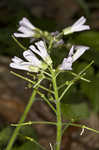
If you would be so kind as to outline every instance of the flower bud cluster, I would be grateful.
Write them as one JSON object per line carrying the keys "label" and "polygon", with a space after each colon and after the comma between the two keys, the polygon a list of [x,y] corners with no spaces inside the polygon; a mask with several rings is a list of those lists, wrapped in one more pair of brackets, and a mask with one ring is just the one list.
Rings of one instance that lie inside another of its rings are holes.
{"label": "flower bud cluster", "polygon": [[[52,45],[53,47],[57,47],[60,45],[64,44],[64,42],[62,38],[63,35],[67,35],[72,33],[87,30],[91,29],[90,28],[88,25],[84,25],[85,21],[86,23],[86,18],[82,16],[81,18],[76,21],[73,25],[62,30],[62,31],[60,34],[58,31],[50,33],[46,31],[43,31],[33,25],[32,24],[28,19],[24,17],[20,22],[19,20],[19,25],[18,32],[13,34],[15,35],[14,36],[18,38],[30,38],[31,42],[36,40],[35,39],[43,38],[44,40],[45,41],[41,40],[39,41],[34,43],[34,45],[30,45],[28,49],[27,50],[23,52],[23,58],[24,56],[25,60],[23,60],[15,56],[16,57],[12,58],[12,62],[10,63],[10,67],[17,69],[24,70],[31,72],[39,72],[41,69],[44,70],[48,68],[48,66],[52,65],[52,60],[50,56],[47,51],[46,43],[45,43],[46,41],[48,45],[52,40]],[[85,46],[77,46],[73,45],[70,50],[68,57],[64,58],[62,62],[59,66],[58,69],[61,70],[72,70],[72,65],[85,51],[89,49],[89,47]]]}

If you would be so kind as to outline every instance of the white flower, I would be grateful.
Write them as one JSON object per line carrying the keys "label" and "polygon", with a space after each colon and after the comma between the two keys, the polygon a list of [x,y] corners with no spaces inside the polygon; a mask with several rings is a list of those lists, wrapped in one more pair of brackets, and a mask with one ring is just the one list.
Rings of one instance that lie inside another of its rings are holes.
{"label": "white flower", "polygon": [[[49,65],[53,62],[52,61],[50,57],[47,52],[45,45],[43,41],[38,41],[40,42],[36,42],[35,45],[38,47],[36,48],[35,46],[31,45],[29,48],[34,52],[37,54]],[[37,50],[37,48],[38,48],[38,49]]]}
{"label": "white flower", "polygon": [[72,70],[72,57],[67,57],[69,58],[64,58],[62,63],[59,67],[59,70]]}
{"label": "white flower", "polygon": [[70,34],[76,32],[87,30],[91,29],[90,28],[89,25],[84,25],[85,21],[86,23],[86,18],[83,16],[75,22],[72,26],[68,27],[63,30],[64,35]]}
{"label": "white flower", "polygon": [[75,46],[75,49],[76,51],[72,57],[74,63],[81,55],[83,55],[84,52],[90,48],[87,46]]}
{"label": "white flower", "polygon": [[[67,58],[64,58],[62,63],[59,67],[59,70],[72,70],[72,63],[76,61],[81,55],[83,55],[84,52],[90,48],[86,46],[72,46],[72,48],[70,50],[69,54]],[[75,54],[74,51],[74,50],[76,50]]]}
{"label": "white flower", "polygon": [[24,70],[31,72],[38,72],[40,68],[45,69],[47,66],[34,55],[36,54],[33,54],[33,52],[29,50],[25,51],[23,53],[24,58],[28,61],[27,62],[15,56],[16,57],[12,58],[12,61],[14,62],[10,63],[10,67],[17,69]]}
{"label": "white flower", "polygon": [[28,37],[33,37],[35,34],[35,26],[31,24],[31,23],[27,18],[23,17],[23,19],[19,22],[19,26],[20,26],[18,29],[18,31],[21,33],[14,33],[14,36],[17,37],[23,37],[21,38]]}

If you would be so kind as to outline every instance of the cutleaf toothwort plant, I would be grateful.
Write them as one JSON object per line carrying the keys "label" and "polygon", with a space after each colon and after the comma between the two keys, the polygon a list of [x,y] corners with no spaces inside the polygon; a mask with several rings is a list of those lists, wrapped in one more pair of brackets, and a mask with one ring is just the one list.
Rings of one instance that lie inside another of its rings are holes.
{"label": "cutleaf toothwort plant", "polygon": [[[11,149],[20,129],[23,125],[36,124],[46,124],[55,125],[57,130],[56,135],[56,142],[54,146],[51,145],[51,149],[60,150],[61,150],[61,142],[63,131],[66,127],[71,125],[79,127],[83,130],[82,131],[80,135],[82,135],[85,129],[91,130],[97,133],[99,133],[99,132],[95,130],[84,125],[76,124],[72,122],[62,122],[61,105],[61,101],[63,97],[72,85],[79,79],[88,82],[90,81],[84,78],[85,72],[88,68],[92,65],[93,61],[87,66],[79,73],[77,74],[72,72],[73,64],[76,60],[80,57],[88,50],[89,50],[89,47],[80,45],[72,45],[69,52],[68,56],[65,55],[61,63],[55,68],[53,66],[54,63],[51,57],[51,52],[52,52],[54,48],[60,47],[60,45],[64,44],[63,36],[68,36],[68,34],[71,34],[75,32],[78,32],[90,29],[89,25],[85,25],[86,19],[85,17],[82,17],[75,22],[72,26],[68,27],[67,27],[60,32],[57,31],[55,32],[50,33],[46,31],[43,31],[33,25],[32,24],[28,19],[24,17],[19,23],[19,25],[18,32],[13,35],[14,40],[19,44],[19,46],[23,47],[23,59],[20,58],[16,56],[15,55],[10,64],[10,67],[15,69],[24,70],[32,77],[33,77],[33,80],[24,76],[11,71],[11,73],[25,80],[31,84],[32,84],[33,90],[32,94],[27,105],[23,114],[18,124],[13,126],[17,126],[10,140],[6,149],[7,150],[11,150]],[[24,122],[33,102],[34,102],[36,94],[39,94],[44,101],[49,105],[56,116],[56,122],[48,122],[46,121],[38,122],[32,121],[34,122]],[[57,80],[57,78],[60,73],[64,73],[65,72],[70,73],[74,75],[72,80],[68,82],[69,81],[65,81],[62,85],[58,85]],[[27,48],[22,45],[16,38],[29,38],[30,40],[30,46]],[[47,88],[42,84],[43,80],[49,80],[50,84],[51,84],[51,88]],[[61,87],[65,87],[61,94],[59,91]],[[41,91],[45,91],[49,94],[44,95],[45,92],[41,92]],[[50,99],[47,95],[51,95],[51,101]],[[42,89],[44,90],[39,90]]]}

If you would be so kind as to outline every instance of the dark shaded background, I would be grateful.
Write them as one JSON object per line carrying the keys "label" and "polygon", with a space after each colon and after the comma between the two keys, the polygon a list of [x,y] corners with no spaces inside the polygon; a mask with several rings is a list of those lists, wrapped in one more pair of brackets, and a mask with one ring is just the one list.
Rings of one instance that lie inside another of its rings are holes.
{"label": "dark shaded background", "polygon": [[[10,70],[9,65],[11,57],[15,55],[20,56],[22,51],[16,44],[13,40],[11,36],[17,29],[19,20],[21,20],[24,16],[28,18],[34,25],[44,30],[47,30],[51,32],[58,30],[60,30],[65,27],[72,24],[79,18],[83,16],[87,17],[87,24],[90,24],[92,31],[84,34],[78,34],[78,36],[74,35],[73,39],[68,42],[74,43],[83,44],[90,46],[92,50],[84,58],[85,61],[88,62],[88,59],[92,60],[93,59],[95,60],[95,64],[92,69],[91,72],[93,71],[93,74],[89,73],[89,78],[93,80],[95,84],[92,84],[86,88],[82,88],[88,92],[83,94],[83,92],[79,91],[77,88],[74,88],[74,96],[75,94],[75,89],[80,94],[75,98],[79,98],[79,96],[84,95],[81,97],[88,105],[88,110],[90,113],[89,118],[83,121],[83,122],[94,128],[99,129],[99,118],[98,114],[99,110],[99,101],[98,103],[99,97],[99,71],[98,73],[99,65],[99,35],[98,30],[99,32],[99,0],[56,0],[0,0],[0,131],[1,129],[0,136],[2,132],[2,130],[6,128],[10,123],[14,123],[18,121],[23,111],[26,104],[31,93],[31,89],[27,89],[27,83],[9,73]],[[99,141],[98,143],[99,136],[92,133],[86,132],[81,138],[79,135],[81,131],[76,128],[71,127],[66,132],[63,137],[62,150],[88,150],[92,150],[99,149]],[[31,110],[26,120],[38,120],[55,121],[55,116],[47,106],[46,104],[41,101],[36,101]],[[55,128],[48,126],[43,125],[41,126],[36,126],[35,129],[41,144],[45,145],[48,150],[49,142],[53,142],[55,138]],[[3,138],[1,138],[1,147],[5,147],[7,141],[3,142]],[[20,140],[15,143],[20,146]],[[95,93],[93,95],[88,93]],[[82,112],[85,111],[81,108]]]}

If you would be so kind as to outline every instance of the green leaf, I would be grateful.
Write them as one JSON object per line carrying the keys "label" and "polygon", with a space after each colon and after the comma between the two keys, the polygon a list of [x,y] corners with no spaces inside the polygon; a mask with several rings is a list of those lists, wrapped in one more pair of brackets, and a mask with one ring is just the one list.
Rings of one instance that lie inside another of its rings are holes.
{"label": "green leaf", "polygon": [[89,116],[89,112],[87,103],[85,98],[84,97],[83,93],[81,93],[79,86],[79,85],[74,86],[74,84],[65,95],[62,101],[61,105],[63,117],[66,119],[72,120],[73,118],[76,122],[76,120],[84,119],[88,117]]}
{"label": "green leaf", "polygon": [[92,48],[90,49],[97,50],[99,51],[99,32],[97,31],[85,31],[87,32],[83,32],[75,34],[72,36],[72,40],[71,38],[69,42],[77,45],[86,45],[90,47]]}
{"label": "green leaf", "polygon": [[34,139],[37,140],[37,136],[36,132],[33,127],[27,126],[23,126],[20,131],[19,134],[18,139],[17,137],[18,141],[22,142],[21,143],[25,141],[25,138],[26,136]]}
{"label": "green leaf", "polygon": [[[36,145],[34,141],[33,143],[34,140],[37,141],[37,135],[33,127],[27,126],[23,126],[20,131],[19,135],[15,144],[15,145],[12,150],[40,150],[40,147],[37,143]],[[26,136],[27,137],[30,137],[28,138],[33,139],[33,141],[27,140]],[[16,143],[20,143],[20,145],[18,144]]]}
{"label": "green leaf", "polygon": [[9,127],[7,127],[3,129],[0,133],[0,148],[4,145],[6,145],[11,135],[12,131],[13,130]]}
{"label": "green leaf", "polygon": [[62,113],[64,118],[67,119],[72,120],[72,119],[76,121],[77,120],[79,120],[87,118],[89,115],[88,107],[86,103],[82,102],[83,103],[75,104],[66,104],[62,103],[61,108],[62,106]]}
{"label": "green leaf", "polygon": [[20,131],[20,134],[24,135],[22,136],[27,136],[32,137],[37,139],[37,135],[36,132],[33,127],[29,126],[23,126]]}
{"label": "green leaf", "polygon": [[12,150],[40,150],[40,148],[35,144],[29,141],[27,142],[26,142],[20,146],[18,147],[12,148]]}
{"label": "green leaf", "polygon": [[95,112],[99,112],[99,74],[95,75],[97,76],[93,76],[90,84],[82,83],[81,86],[83,92],[84,92],[91,102],[93,108]]}

